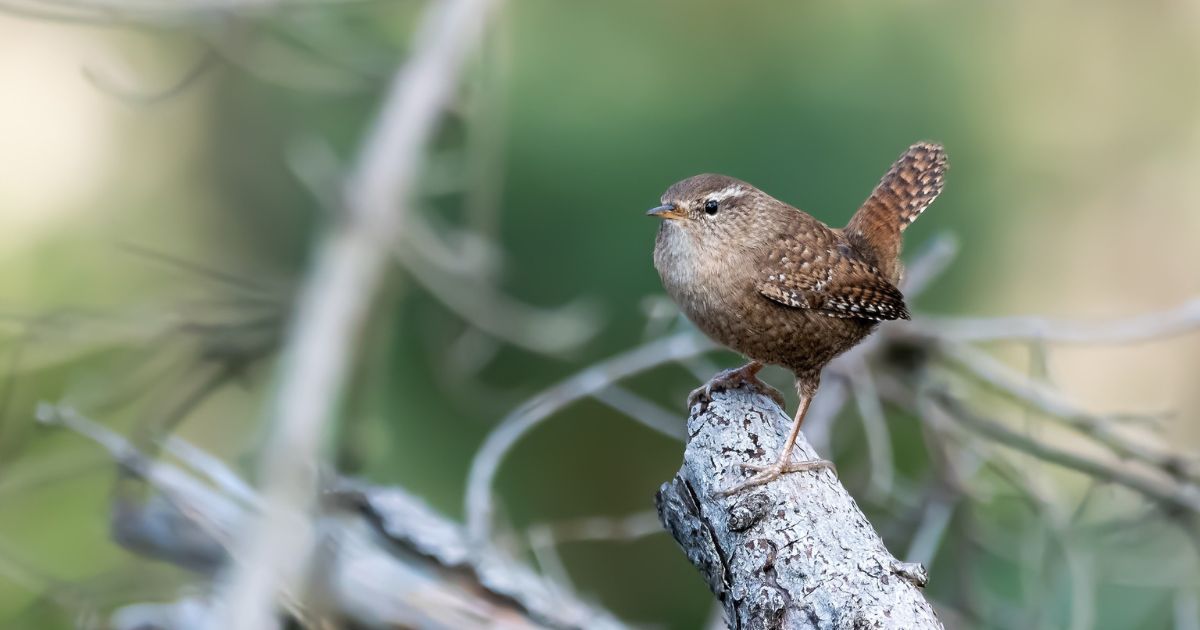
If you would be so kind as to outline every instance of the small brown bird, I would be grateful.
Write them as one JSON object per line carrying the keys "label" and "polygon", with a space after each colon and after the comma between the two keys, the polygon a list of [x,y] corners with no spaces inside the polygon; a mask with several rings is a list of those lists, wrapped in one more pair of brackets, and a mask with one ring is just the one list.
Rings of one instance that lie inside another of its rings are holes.
{"label": "small brown bird", "polygon": [[[765,388],[755,376],[766,362],[792,369],[800,399],[793,426],[777,461],[769,466],[742,465],[756,474],[726,493],[769,482],[782,474],[832,466],[825,460],[791,462],[791,453],[808,407],[818,388],[823,366],[867,337],[881,321],[910,318],[898,285],[903,271],[899,258],[903,231],[941,194],[948,163],[941,145],[918,142],[900,156],[844,229],[836,229],[740,180],[716,174],[697,175],[672,185],[648,214],[664,219],[657,235],[653,261],[666,290],[688,318],[706,335],[748,357],[752,362],[738,369],[724,372],[692,396],[716,386],[728,389],[747,382]],[[767,389],[781,402],[778,392]]]}

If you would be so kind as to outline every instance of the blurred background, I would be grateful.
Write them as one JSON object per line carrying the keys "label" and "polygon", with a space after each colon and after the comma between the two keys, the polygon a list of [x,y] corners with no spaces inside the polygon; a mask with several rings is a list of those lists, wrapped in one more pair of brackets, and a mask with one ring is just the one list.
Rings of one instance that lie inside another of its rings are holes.
{"label": "blurred background", "polygon": [[[960,253],[914,304],[915,313],[966,316],[1040,315],[1069,319],[1114,318],[1172,308],[1200,294],[1200,2],[911,2],[851,3],[513,0],[493,20],[424,167],[418,213],[369,326],[329,456],[343,472],[408,489],[458,519],[471,457],[500,418],[530,396],[594,362],[686,326],[666,299],[649,259],[657,223],[642,216],[671,182],[702,171],[738,176],[834,225],[843,225],[896,156],[917,139],[944,142],[952,164],[946,192],[905,235],[907,253],[945,232],[958,238]],[[195,577],[118,548],[107,531],[115,471],[107,455],[75,436],[34,423],[38,401],[65,401],[125,435],[161,435],[166,427],[250,475],[264,434],[261,418],[283,320],[329,207],[327,195],[355,151],[390,75],[407,51],[422,4],[405,0],[306,4],[280,10],[208,11],[158,5],[69,3],[0,2],[0,503],[0,627],[73,628],[79,605],[105,611],[130,602],[168,600]],[[957,505],[931,559],[929,594],[952,626],[987,628],[1197,628],[1196,523],[1029,457],[1028,471],[1070,515],[1085,499],[1109,506],[1104,520],[1067,525],[1071,554],[1035,502],[986,467],[970,479],[974,499]],[[579,517],[636,515],[652,509],[655,490],[679,468],[682,446],[598,402],[584,399],[549,419],[507,456],[495,484],[508,532]],[[1171,412],[1160,435],[1181,452],[1200,451],[1199,335],[1133,345],[993,349],[1009,366],[1045,379],[1091,411]],[[711,595],[671,538],[661,532],[625,540],[564,543],[556,550],[577,590],[630,622],[665,628],[701,628],[712,616]],[[903,497],[869,493],[863,425],[850,405],[833,425],[828,456],[895,554],[908,550],[921,511]],[[624,385],[684,420],[684,399],[705,369],[734,366],[739,357],[716,351],[690,367],[663,366]],[[897,483],[919,499],[935,479],[918,418],[887,408]],[[1011,410],[996,415],[1017,429],[1030,426],[1028,414]],[[788,373],[770,370],[765,377],[793,397]],[[1070,447],[1078,436],[1053,434],[1056,445]]]}

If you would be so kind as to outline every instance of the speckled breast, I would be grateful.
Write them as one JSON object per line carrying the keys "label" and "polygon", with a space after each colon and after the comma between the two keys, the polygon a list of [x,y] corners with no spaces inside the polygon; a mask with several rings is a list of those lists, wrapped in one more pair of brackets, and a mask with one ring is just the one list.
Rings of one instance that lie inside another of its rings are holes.
{"label": "speckled breast", "polygon": [[830,317],[818,311],[794,308],[777,304],[758,294],[752,285],[741,290],[742,299],[725,308],[705,309],[690,313],[685,306],[685,314],[709,337],[752,359],[786,367],[799,374],[817,372],[840,353],[856,344],[871,333],[877,323],[866,320]]}
{"label": "speckled breast", "polygon": [[672,238],[673,225],[664,224],[659,231],[653,260],[667,292],[689,319],[710,338],[752,359],[784,366],[799,374],[815,374],[830,360],[868,335],[876,324],[868,320],[832,317],[820,311],[782,305],[758,293],[757,280],[761,265],[756,257],[733,251],[700,251],[688,238]]}

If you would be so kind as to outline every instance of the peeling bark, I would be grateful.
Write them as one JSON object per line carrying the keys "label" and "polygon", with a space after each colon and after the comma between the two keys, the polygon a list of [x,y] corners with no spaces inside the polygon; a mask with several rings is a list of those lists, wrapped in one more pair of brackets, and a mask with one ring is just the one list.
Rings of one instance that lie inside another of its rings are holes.
{"label": "peeling bark", "polygon": [[[926,579],[924,567],[896,560],[831,470],[787,474],[775,481],[725,497],[719,492],[746,477],[738,463],[769,464],[782,447],[791,419],[767,396],[744,387],[712,394],[711,400],[694,406],[688,421],[688,441],[681,470],[661,487],[656,500],[660,519],[688,556],[725,609],[728,625],[736,629],[939,629],[943,627],[920,590]],[[797,458],[820,458],[802,435],[796,445]]]}

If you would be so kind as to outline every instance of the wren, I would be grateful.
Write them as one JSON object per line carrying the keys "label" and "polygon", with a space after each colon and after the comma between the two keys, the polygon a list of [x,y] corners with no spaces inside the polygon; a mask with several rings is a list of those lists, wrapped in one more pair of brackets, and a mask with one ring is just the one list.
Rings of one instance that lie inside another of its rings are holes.
{"label": "wren", "polygon": [[765,363],[780,365],[792,370],[800,400],[792,427],[776,462],[768,466],[741,465],[756,474],[724,493],[729,494],[771,481],[785,473],[832,467],[827,460],[792,462],[791,455],[806,412],[820,384],[821,370],[833,359],[862,341],[883,321],[910,318],[898,285],[903,272],[900,257],[902,233],[942,192],[948,163],[942,145],[918,142],[901,155],[843,229],[834,228],[742,181],[725,175],[701,174],[673,184],[661,198],[661,204],[646,213],[663,219],[656,238],[653,260],[666,291],[688,318],[708,337],[750,358],[748,365],[721,373],[689,398],[689,407],[700,393],[746,383],[770,392],[781,403],[778,392],[759,382],[756,375]]}

